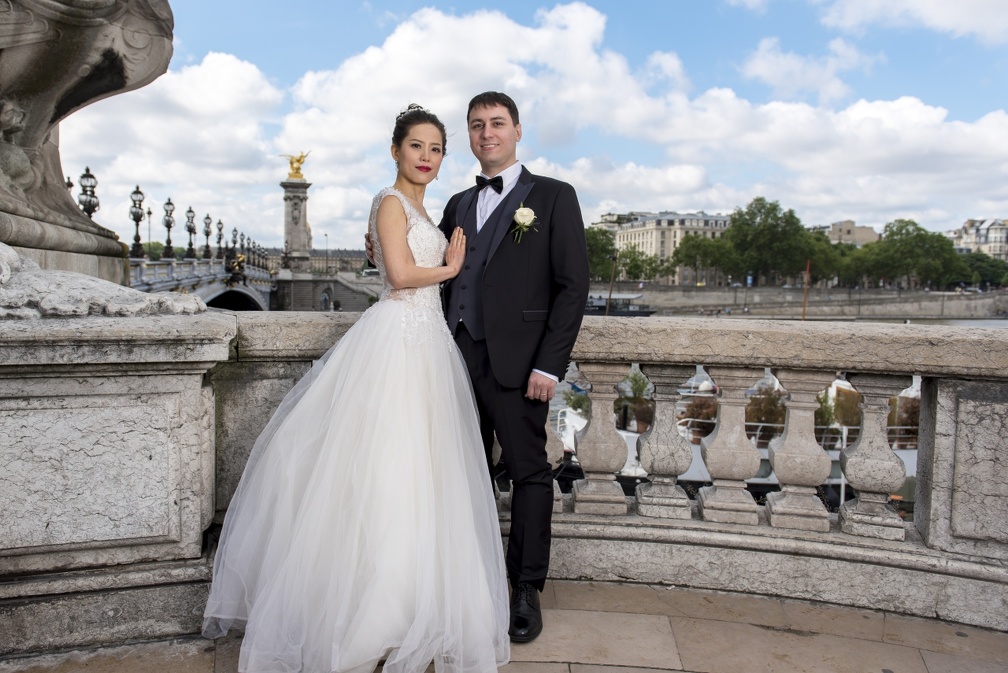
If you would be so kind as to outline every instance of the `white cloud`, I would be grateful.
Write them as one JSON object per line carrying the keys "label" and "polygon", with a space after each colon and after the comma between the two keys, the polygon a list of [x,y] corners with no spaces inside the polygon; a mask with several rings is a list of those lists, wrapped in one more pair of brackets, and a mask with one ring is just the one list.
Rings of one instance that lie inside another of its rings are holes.
{"label": "white cloud", "polygon": [[851,89],[839,78],[839,73],[849,70],[870,68],[876,59],[862,54],[853,46],[840,39],[833,39],[829,45],[830,55],[823,58],[813,58],[782,51],[778,38],[764,38],[756,50],[747,60],[742,69],[745,76],[767,83],[777,94],[786,98],[799,98],[807,91],[816,93],[821,104],[845,98]]}
{"label": "white cloud", "polygon": [[832,0],[826,3],[824,15],[824,24],[847,29],[857,29],[876,23],[891,25],[917,25],[956,36],[974,36],[987,43],[1000,44],[1008,42],[1008,3],[1000,0],[886,0]]}
{"label": "white cloud", "polygon": [[734,6],[740,6],[755,11],[761,12],[766,10],[770,0],[728,0],[728,4]]}
{"label": "white cloud", "polygon": [[268,219],[257,188],[264,182],[272,182],[281,159],[276,158],[268,140],[267,122],[275,117],[283,94],[270,85],[255,66],[225,54],[208,54],[201,63],[170,72],[140,90],[101,101],[73,115],[60,126],[63,170],[75,181],[87,164],[99,179],[97,192],[102,204],[94,220],[118,233],[125,242],[132,242],[133,228],[128,217],[130,193],[138,184],[148,197],[143,205],[154,213],[153,240],[164,240],[166,231],[159,226],[165,200],[170,197],[176,205],[173,245],[186,238],[182,228],[185,211],[190,205],[198,212],[198,222],[207,214],[260,240],[269,234]]}
{"label": "white cloud", "polygon": [[[605,48],[606,16],[577,1],[539,12],[533,25],[521,25],[499,12],[482,10],[459,15],[423,8],[398,24],[384,42],[344,60],[336,69],[308,72],[286,93],[272,86],[256,66],[224,54],[209,54],[202,62],[173,70],[146,88],[102,101],[72,116],[63,125],[63,163],[74,180],[86,164],[97,174],[102,207],[95,219],[132,240],[128,195],[139,182],[160,223],[160,204],[170,195],[177,204],[176,220],[191,203],[200,221],[206,213],[268,245],[282,245],[282,189],[288,163],[278,154],[312,151],[303,171],[312,184],[308,213],[317,246],[360,248],[372,195],[395,178],[388,147],[395,114],[412,101],[438,112],[448,127],[448,152],[439,179],[427,190],[428,211],[436,215],[451,194],[469,185],[478,168],[468,148],[463,116],[470,96],[486,89],[506,90],[519,102],[525,134],[518,155],[532,169],[570,181],[578,190],[587,222],[608,211],[676,209],[726,213],[760,195],[780,202],[810,224],[850,218],[878,228],[896,217],[913,217],[930,229],[950,229],[968,217],[1003,217],[1008,210],[1008,114],[998,109],[972,123],[950,121],[945,110],[916,98],[857,100],[832,109],[824,103],[852,97],[840,77],[843,72],[871,67],[874,60],[840,39],[830,44],[828,56],[812,59],[784,52],[776,41],[764,42],[746,64],[751,76],[783,90],[781,100],[755,104],[724,85],[694,92],[686,68],[676,52],[656,51],[635,68],[624,55]],[[165,231],[154,228],[154,239],[163,240]],[[177,228],[172,243],[186,240]],[[813,91],[815,104],[800,98]]]}

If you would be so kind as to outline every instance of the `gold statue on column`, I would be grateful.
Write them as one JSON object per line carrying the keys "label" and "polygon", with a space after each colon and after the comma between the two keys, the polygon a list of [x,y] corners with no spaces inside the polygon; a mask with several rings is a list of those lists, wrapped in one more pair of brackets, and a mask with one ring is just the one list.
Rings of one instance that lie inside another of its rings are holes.
{"label": "gold statue on column", "polygon": [[310,152],[300,152],[296,155],[292,155],[286,154],[280,155],[289,159],[290,172],[289,173],[288,178],[293,179],[304,179],[301,168]]}

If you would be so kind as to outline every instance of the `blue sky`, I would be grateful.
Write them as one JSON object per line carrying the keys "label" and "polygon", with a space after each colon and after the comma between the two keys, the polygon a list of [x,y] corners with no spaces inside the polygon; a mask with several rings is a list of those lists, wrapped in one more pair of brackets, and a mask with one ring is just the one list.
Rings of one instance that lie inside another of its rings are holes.
{"label": "blue sky", "polygon": [[65,120],[60,131],[64,171],[75,180],[87,164],[99,179],[99,222],[132,240],[128,194],[138,182],[156,207],[167,198],[237,227],[265,245],[282,245],[282,192],[277,184],[287,175],[283,154],[311,150],[303,172],[312,184],[308,212],[317,247],[359,247],[372,194],[394,179],[388,146],[393,117],[409,102],[420,102],[440,115],[449,128],[448,154],[439,179],[427,192],[428,209],[437,213],[450,194],[468,185],[477,169],[464,133],[464,108],[471,95],[487,89],[506,90],[520,103],[524,134],[518,157],[534,170],[568,180],[577,188],[587,223],[606,212],[667,210],[729,212],[760,195],[793,209],[807,226],[848,219],[880,229],[895,218],[913,218],[932,231],[950,230],[969,218],[1008,218],[1008,4],[1001,0],[671,0],[652,2],[596,0],[550,4],[517,0],[502,5],[426,3],[397,0],[352,3],[306,0],[283,7],[254,0],[175,0],[174,55],[167,74],[143,89],[97,103]]}

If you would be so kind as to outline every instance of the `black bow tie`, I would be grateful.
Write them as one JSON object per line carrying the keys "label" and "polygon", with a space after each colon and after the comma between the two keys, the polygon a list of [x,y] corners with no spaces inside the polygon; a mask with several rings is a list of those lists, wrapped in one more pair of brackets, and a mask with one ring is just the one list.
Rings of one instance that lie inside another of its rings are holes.
{"label": "black bow tie", "polygon": [[476,184],[479,191],[488,186],[489,186],[495,190],[499,195],[502,191],[503,187],[503,178],[499,175],[493,178],[488,179],[481,175],[477,175],[476,178]]}

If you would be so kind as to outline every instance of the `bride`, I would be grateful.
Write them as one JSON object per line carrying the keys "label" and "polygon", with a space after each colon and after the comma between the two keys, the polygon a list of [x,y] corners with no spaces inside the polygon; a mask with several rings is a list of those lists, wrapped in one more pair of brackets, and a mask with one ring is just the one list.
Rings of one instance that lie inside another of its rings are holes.
{"label": "bride", "polygon": [[224,521],[203,628],[204,635],[215,639],[234,626],[246,629],[238,663],[241,672],[371,672],[383,659],[385,672],[420,673],[433,661],[438,673],[486,673],[509,661],[508,602],[500,531],[471,386],[443,316],[438,284],[457,275],[465,258],[465,239],[459,228],[448,242],[424,210],[425,188],[438,174],[446,146],[445,127],[435,115],[413,104],[397,117],[390,150],[398,168],[395,183],[375,196],[368,225],[383,286],[381,297],[290,391],[256,443]]}

